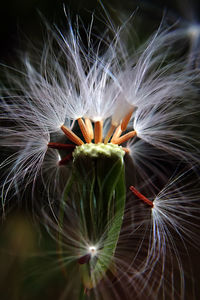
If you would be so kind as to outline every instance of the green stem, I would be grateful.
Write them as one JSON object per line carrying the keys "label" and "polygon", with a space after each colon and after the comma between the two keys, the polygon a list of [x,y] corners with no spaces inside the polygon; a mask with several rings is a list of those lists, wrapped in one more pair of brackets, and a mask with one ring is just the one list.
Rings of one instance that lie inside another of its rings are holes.
{"label": "green stem", "polygon": [[80,295],[80,300],[84,299],[88,296],[84,292],[84,288],[90,289],[95,287],[106,275],[107,271],[113,269],[114,265],[114,257],[120,233],[123,220],[126,196],[125,181],[125,176],[123,158],[123,154],[120,158],[119,154],[112,153],[112,155],[108,156],[101,153],[99,157],[95,157],[80,155],[74,160],[72,175],[66,186],[62,200],[60,217],[61,227],[64,221],[64,214],[65,204],[69,201],[73,202],[73,206],[76,210],[80,223],[80,233],[87,243],[93,245],[97,245],[97,255],[85,263],[80,264],[79,268],[84,287]]}

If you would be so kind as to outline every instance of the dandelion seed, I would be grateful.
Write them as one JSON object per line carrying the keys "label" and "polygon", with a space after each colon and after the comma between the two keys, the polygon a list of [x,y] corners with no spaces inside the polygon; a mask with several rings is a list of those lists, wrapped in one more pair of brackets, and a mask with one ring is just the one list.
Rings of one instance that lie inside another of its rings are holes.
{"label": "dandelion seed", "polygon": [[152,202],[139,192],[137,191],[135,187],[131,186],[128,188],[137,196],[145,203],[149,205],[151,207],[155,206],[153,204],[153,202]]}

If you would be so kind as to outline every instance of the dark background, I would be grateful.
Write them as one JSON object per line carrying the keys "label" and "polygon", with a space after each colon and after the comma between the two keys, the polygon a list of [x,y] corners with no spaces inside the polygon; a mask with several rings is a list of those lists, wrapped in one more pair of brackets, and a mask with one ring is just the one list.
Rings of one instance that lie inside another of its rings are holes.
{"label": "dark background", "polygon": [[[96,0],[27,0],[9,0],[5,1],[1,1],[0,12],[0,56],[1,62],[10,61],[15,57],[16,50],[25,47],[26,39],[35,40],[41,40],[43,36],[43,32],[41,19],[39,12],[51,23],[54,22],[58,25],[66,23],[66,20],[63,11],[63,5],[65,5],[67,11],[69,11],[72,18],[78,14],[82,19],[84,23],[89,23],[91,19],[91,12],[95,12],[95,15],[99,17],[103,14],[103,10],[101,6],[100,1]],[[145,34],[156,29],[164,14],[167,21],[172,24],[178,20],[181,24],[181,26],[186,26],[190,23],[198,22],[200,12],[200,5],[198,0],[170,0],[166,1],[154,0],[148,1],[138,0],[127,0],[123,1],[117,0],[112,0],[108,1],[104,1],[103,4],[113,19],[119,22],[124,20],[137,9],[137,19],[140,20],[141,35]]]}

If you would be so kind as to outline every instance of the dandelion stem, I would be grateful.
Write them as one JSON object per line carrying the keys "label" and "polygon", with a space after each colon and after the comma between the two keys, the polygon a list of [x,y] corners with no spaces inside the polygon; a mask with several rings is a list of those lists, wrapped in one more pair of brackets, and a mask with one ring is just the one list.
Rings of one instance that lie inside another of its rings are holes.
{"label": "dandelion stem", "polygon": [[78,123],[84,138],[86,142],[86,143],[90,143],[91,142],[91,138],[89,132],[88,133],[88,129],[87,127],[82,119],[83,118],[78,118]]}
{"label": "dandelion stem", "polygon": [[130,150],[128,148],[124,147],[121,148],[127,153],[130,153]]}
{"label": "dandelion stem", "polygon": [[118,138],[112,139],[112,143],[120,145],[121,144],[125,142],[136,135],[136,131],[131,131],[126,134]]}
{"label": "dandelion stem", "polygon": [[95,143],[98,144],[96,143],[100,143],[102,142],[103,134],[103,121],[97,121],[96,123],[95,121],[94,133]]}
{"label": "dandelion stem", "polygon": [[81,145],[85,143],[74,133],[68,128],[63,125],[61,127],[62,130],[69,139],[77,145]]}
{"label": "dandelion stem", "polygon": [[80,264],[84,264],[89,263],[89,262],[91,258],[91,254],[87,254],[83,256],[78,259],[78,263]]}
{"label": "dandelion stem", "polygon": [[48,146],[49,148],[58,149],[72,149],[72,151],[75,147],[75,145],[71,144],[66,144],[58,143],[51,142],[47,144],[49,145]]}
{"label": "dandelion stem", "polygon": [[86,118],[85,119],[85,126],[87,127],[87,131],[89,135],[91,140],[94,138],[94,135],[92,123],[90,119]]}
{"label": "dandelion stem", "polygon": [[68,163],[72,158],[72,153],[69,154],[59,161],[59,165],[64,165]]}
{"label": "dandelion stem", "polygon": [[132,192],[134,194],[144,202],[149,205],[149,206],[153,208],[154,206],[152,201],[151,201],[139,192],[135,187],[131,186],[129,188]]}
{"label": "dandelion stem", "polygon": [[129,112],[124,118],[122,121],[121,126],[121,130],[124,131],[125,131],[131,118],[132,114],[134,110],[134,108],[132,108]]}
{"label": "dandelion stem", "polygon": [[80,295],[79,296],[79,300],[84,300],[88,299],[88,289],[83,286],[81,286]]}
{"label": "dandelion stem", "polygon": [[111,142],[112,144],[114,140],[120,137],[121,133],[122,133],[121,126],[120,124],[116,129],[111,140]]}
{"label": "dandelion stem", "polygon": [[114,131],[116,128],[116,126],[112,124],[111,125],[107,134],[104,140],[104,143],[107,144]]}

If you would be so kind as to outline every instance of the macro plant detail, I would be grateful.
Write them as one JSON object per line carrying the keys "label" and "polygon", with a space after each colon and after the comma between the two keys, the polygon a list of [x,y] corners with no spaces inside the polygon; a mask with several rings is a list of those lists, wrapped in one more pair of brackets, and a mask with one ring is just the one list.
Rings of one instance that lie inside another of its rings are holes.
{"label": "macro plant detail", "polygon": [[6,157],[1,164],[2,176],[1,187],[2,209],[4,217],[11,203],[18,198],[27,198],[32,204],[34,214],[39,215],[39,220],[56,243],[58,249],[53,254],[55,270],[60,269],[66,277],[66,290],[65,299],[70,296],[74,299],[179,299],[185,299],[185,282],[182,255],[178,252],[181,247],[187,251],[187,242],[199,245],[198,231],[199,209],[199,170],[198,109],[198,84],[199,70],[188,67],[187,44],[184,55],[179,53],[179,43],[185,45],[186,35],[184,30],[172,28],[166,29],[161,28],[146,42],[137,49],[129,49],[126,39],[126,26],[116,29],[109,19],[108,25],[109,37],[92,35],[93,21],[85,31],[86,42],[81,39],[80,24],[76,22],[75,27],[68,20],[69,34],[64,34],[56,27],[56,34],[47,24],[48,40],[41,52],[37,49],[36,59],[28,54],[22,54],[22,66],[20,70],[5,66],[6,83],[1,89],[1,122],[0,145],[6,149]]}
{"label": "macro plant detail", "polygon": [[[73,155],[73,168],[71,178],[65,188],[64,199],[67,203],[67,198],[70,190],[72,189],[73,183],[75,183],[75,189],[79,189],[79,194],[75,197],[79,201],[77,210],[84,210],[78,214],[83,215],[81,219],[81,226],[83,226],[87,235],[88,244],[87,248],[88,252],[84,253],[78,260],[79,264],[83,265],[87,264],[91,260],[97,260],[89,267],[81,266],[81,273],[83,273],[83,278],[84,286],[90,289],[96,286],[101,279],[105,276],[106,271],[110,268],[117,244],[121,228],[125,208],[124,167],[123,156],[128,149],[118,146],[136,135],[136,131],[131,131],[121,136],[122,132],[126,130],[133,111],[132,109],[123,119],[121,123],[117,128],[112,123],[103,141],[103,121],[96,121],[94,125],[94,131],[91,120],[86,117],[85,122],[80,118],[77,121],[86,143],[79,138],[73,131],[63,125],[60,127],[68,139],[76,145],[75,150],[73,144],[49,143],[47,147],[58,149],[67,149],[71,148],[73,152],[69,154],[59,161],[60,165],[66,164]],[[101,251],[96,244],[102,238]],[[141,199],[147,203],[148,201],[138,193]],[[98,214],[102,215],[100,220]],[[88,201],[90,204],[88,209]]]}

